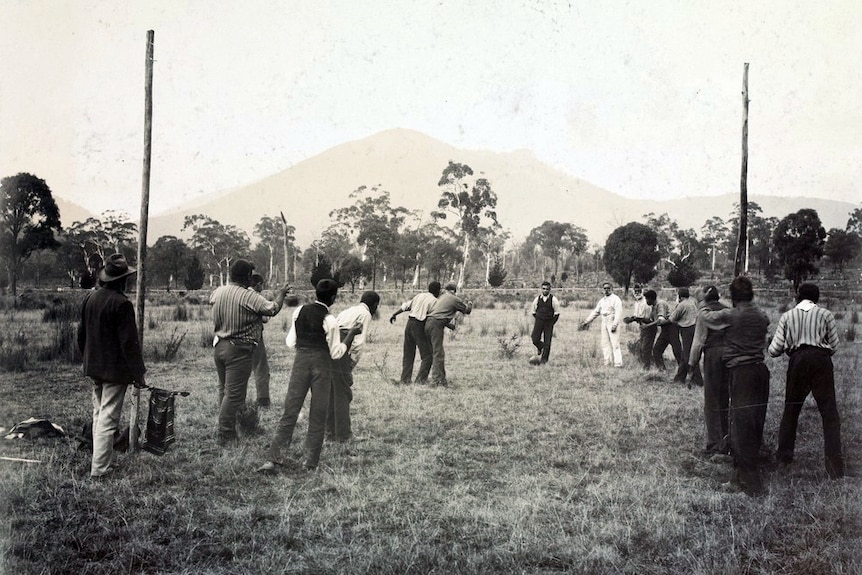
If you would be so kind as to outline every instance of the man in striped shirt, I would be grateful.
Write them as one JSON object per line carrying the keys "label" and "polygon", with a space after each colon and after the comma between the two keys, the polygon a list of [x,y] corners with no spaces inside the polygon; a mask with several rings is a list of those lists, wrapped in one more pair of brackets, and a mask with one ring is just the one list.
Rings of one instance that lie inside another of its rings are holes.
{"label": "man in striped shirt", "polygon": [[219,441],[221,445],[229,445],[237,440],[237,413],[245,408],[248,381],[252,372],[254,351],[262,337],[262,316],[275,316],[281,310],[286,295],[291,287],[286,284],[279,290],[275,301],[269,301],[254,290],[250,290],[254,266],[248,260],[236,259],[229,269],[229,284],[217,288],[210,297],[214,326],[214,360],[218,374],[219,430]]}
{"label": "man in striped shirt", "polygon": [[835,318],[830,311],[817,305],[819,298],[819,289],[815,284],[805,283],[799,287],[796,306],[781,316],[768,349],[770,356],[777,357],[785,353],[789,356],[786,384],[785,406],[779,430],[777,457],[779,463],[788,464],[792,462],[796,437],[798,419],[805,400],[809,393],[813,395],[822,418],[826,472],[831,479],[844,476],[844,467],[840,436],[840,420],[835,396],[833,363],[831,357],[837,349],[839,339]]}

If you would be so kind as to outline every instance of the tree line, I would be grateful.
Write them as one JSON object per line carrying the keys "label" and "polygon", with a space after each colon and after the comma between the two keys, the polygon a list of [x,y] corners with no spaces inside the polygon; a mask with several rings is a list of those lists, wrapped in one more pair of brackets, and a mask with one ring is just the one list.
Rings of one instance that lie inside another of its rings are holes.
{"label": "tree line", "polygon": [[[305,248],[296,244],[295,229],[282,214],[263,217],[254,227],[252,240],[245,231],[202,214],[187,215],[180,231],[186,238],[169,235],[159,237],[148,249],[147,276],[150,287],[191,290],[225,283],[231,262],[238,257],[249,257],[270,283],[287,281],[308,286],[322,277],[332,277],[353,290],[361,284],[377,287],[417,287],[432,279],[456,281],[459,286],[530,286],[545,278],[560,286],[581,284],[585,273],[595,280],[606,273],[627,290],[633,282],[647,283],[658,277],[675,286],[689,285],[705,275],[725,277],[732,268],[738,234],[738,209],[724,219],[716,216],[706,220],[699,232],[682,228],[667,214],[644,213],[643,222],[630,222],[614,230],[603,244],[591,243],[584,229],[572,223],[548,220],[532,229],[525,239],[515,240],[496,218],[497,197],[488,178],[476,177],[471,166],[450,161],[440,174],[438,208],[427,214],[392,204],[388,190],[360,185],[349,196],[350,204],[330,211],[331,223]],[[123,212],[106,211],[99,217],[61,227],[59,212],[47,182],[31,174],[23,173],[0,179],[0,255],[5,273],[0,280],[0,288],[16,294],[21,277],[35,284],[62,279],[71,287],[90,287],[93,262],[119,251],[133,261],[137,252],[137,225]],[[862,207],[851,211],[845,229],[824,229],[815,210],[805,208],[781,218],[764,217],[759,204],[748,202],[748,273],[758,273],[769,279],[785,278],[795,285],[817,274],[823,257],[841,274],[862,252]]]}

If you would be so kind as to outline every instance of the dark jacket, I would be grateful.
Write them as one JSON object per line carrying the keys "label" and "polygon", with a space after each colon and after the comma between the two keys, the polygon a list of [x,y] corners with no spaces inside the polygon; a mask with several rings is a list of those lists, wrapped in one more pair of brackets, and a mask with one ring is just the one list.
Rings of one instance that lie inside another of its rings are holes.
{"label": "dark jacket", "polygon": [[96,380],[114,383],[131,384],[138,380],[146,371],[143,360],[132,304],[124,294],[110,287],[102,287],[88,295],[82,306],[81,319],[77,336],[78,346],[83,358],[83,374]]}

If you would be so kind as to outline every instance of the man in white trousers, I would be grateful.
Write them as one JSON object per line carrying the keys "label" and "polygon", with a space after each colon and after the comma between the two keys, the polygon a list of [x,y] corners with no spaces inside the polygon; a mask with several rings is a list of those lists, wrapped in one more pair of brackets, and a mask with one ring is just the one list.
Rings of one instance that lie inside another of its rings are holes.
{"label": "man in white trousers", "polygon": [[619,324],[623,317],[621,299],[614,293],[611,283],[605,282],[602,286],[604,295],[590,314],[580,326],[584,330],[598,316],[602,317],[601,334],[601,346],[605,365],[612,365],[616,367],[622,367],[622,355],[619,340]]}

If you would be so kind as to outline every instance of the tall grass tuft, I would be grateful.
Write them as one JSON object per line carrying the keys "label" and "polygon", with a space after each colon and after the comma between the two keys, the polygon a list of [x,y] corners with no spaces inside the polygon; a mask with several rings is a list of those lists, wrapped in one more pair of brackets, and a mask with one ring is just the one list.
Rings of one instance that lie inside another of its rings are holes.
{"label": "tall grass tuft", "polygon": [[18,337],[8,338],[0,332],[0,367],[7,371],[14,372],[19,372],[26,371],[29,366],[29,351],[26,342],[21,344]]}
{"label": "tall grass tuft", "polygon": [[74,323],[68,319],[53,322],[53,329],[50,341],[48,345],[42,348],[39,354],[40,361],[46,361],[57,360],[72,363],[79,361],[81,356],[77,346],[76,327]]}
{"label": "tall grass tuft", "polygon": [[185,322],[189,320],[189,313],[188,309],[185,304],[179,303],[173,308],[172,315],[172,320],[180,322]]}
{"label": "tall grass tuft", "polygon": [[160,349],[158,345],[154,345],[152,349],[152,360],[158,362],[171,362],[177,359],[181,345],[188,332],[184,332],[178,335],[178,328],[174,328],[172,333],[164,344],[164,347]]}

